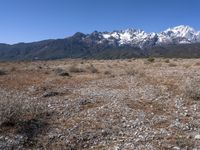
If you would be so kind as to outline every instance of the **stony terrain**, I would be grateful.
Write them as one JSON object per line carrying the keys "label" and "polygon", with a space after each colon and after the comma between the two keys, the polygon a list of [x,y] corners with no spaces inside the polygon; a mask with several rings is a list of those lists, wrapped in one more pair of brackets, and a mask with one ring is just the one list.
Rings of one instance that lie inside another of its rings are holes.
{"label": "stony terrain", "polygon": [[[89,150],[134,150],[157,150],[161,149],[188,150],[196,150],[200,149],[200,60],[196,59],[152,59],[105,60],[71,60],[24,62],[1,62],[0,65],[0,138],[0,149],[55,149],[78,150],[82,149]],[[12,118],[8,121],[4,119],[8,113]],[[7,113],[3,112],[4,108]]]}

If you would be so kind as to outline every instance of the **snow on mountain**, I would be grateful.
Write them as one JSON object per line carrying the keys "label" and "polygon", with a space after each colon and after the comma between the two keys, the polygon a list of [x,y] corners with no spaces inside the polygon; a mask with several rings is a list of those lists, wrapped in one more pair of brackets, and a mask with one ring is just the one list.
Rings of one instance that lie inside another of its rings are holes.
{"label": "snow on mountain", "polygon": [[179,39],[176,44],[183,44],[200,42],[199,35],[200,37],[200,33],[192,28],[188,26],[181,25],[173,28],[170,28],[165,31],[162,33],[160,33],[166,37],[164,38],[171,39],[173,41],[174,39],[174,41]]}
{"label": "snow on mountain", "polygon": [[118,44],[121,45],[129,45],[142,47],[145,43],[147,40],[151,40],[156,34],[151,33],[147,33],[142,30],[131,29],[127,29],[127,30],[116,31],[109,33],[107,32],[102,34],[104,38],[108,40],[109,41],[113,40],[113,39],[117,40]]}
{"label": "snow on mountain", "polygon": [[[116,31],[110,32],[98,32],[92,33],[92,38],[95,35],[99,37],[94,39],[97,41],[95,42],[101,44],[105,42],[106,41],[110,44],[116,44],[117,42],[118,46],[121,46],[125,45],[143,48],[147,48],[159,45],[174,44],[181,44],[196,43],[200,42],[200,31],[196,31],[196,30],[189,26],[179,25],[181,26],[173,27],[175,28],[170,28],[162,32],[158,33],[148,33],[142,30],[138,29],[129,29]],[[87,38],[91,37],[91,34],[87,36]]]}

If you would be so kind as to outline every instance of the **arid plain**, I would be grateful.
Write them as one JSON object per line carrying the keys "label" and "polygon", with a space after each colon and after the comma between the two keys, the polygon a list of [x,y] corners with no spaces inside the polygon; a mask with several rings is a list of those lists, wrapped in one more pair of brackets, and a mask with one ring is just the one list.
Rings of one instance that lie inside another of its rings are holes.
{"label": "arid plain", "polygon": [[200,59],[174,59],[151,58],[147,59],[104,60],[72,60],[38,61],[0,62],[0,149],[56,149],[77,150],[81,149],[90,150],[94,149],[117,150],[125,149],[130,150],[134,149],[139,150],[147,149],[151,150],[168,149],[200,149]]}

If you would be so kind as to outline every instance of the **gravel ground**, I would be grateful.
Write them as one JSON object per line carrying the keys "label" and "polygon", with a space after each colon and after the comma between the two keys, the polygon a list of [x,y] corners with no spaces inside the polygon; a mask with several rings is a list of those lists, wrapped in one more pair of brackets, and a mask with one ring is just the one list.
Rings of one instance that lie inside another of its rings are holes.
{"label": "gravel ground", "polygon": [[[26,62],[0,63],[0,67],[9,73],[0,76],[0,100],[4,101],[8,99],[23,100],[28,103],[33,101],[45,106],[45,115],[35,118],[29,116],[25,116],[22,121],[11,126],[0,126],[0,149],[59,149],[76,150],[83,149],[88,150],[92,149],[119,150],[144,150],[170,149],[179,150],[196,150],[200,149],[200,101],[187,96],[185,89],[186,82],[200,78],[200,66],[197,59],[185,60],[170,60],[170,63],[166,63],[164,59],[157,59],[153,63],[141,59],[137,60],[92,61],[73,60],[69,60],[42,62]],[[75,64],[86,70],[81,72],[68,72],[69,67]],[[66,76],[60,76],[54,72],[57,67],[67,71]],[[98,72],[93,73],[86,67],[92,64],[97,68]],[[170,65],[171,62],[176,65]]]}

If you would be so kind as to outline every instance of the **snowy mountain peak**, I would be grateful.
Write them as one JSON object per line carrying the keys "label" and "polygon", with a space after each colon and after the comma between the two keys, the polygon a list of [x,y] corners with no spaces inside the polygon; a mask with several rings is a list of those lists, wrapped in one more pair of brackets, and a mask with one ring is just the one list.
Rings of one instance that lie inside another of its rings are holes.
{"label": "snowy mountain peak", "polygon": [[95,42],[99,44],[107,43],[110,45],[124,46],[123,45],[129,46],[143,48],[148,48],[160,45],[175,44],[180,44],[199,43],[200,41],[200,31],[197,31],[193,28],[189,26],[181,25],[176,27],[170,28],[162,32],[158,33],[148,33],[140,29],[128,28],[130,29],[120,30],[118,31],[116,30],[112,32],[98,32],[96,31],[91,34],[87,35],[87,39],[89,38],[93,40],[93,42]]}
{"label": "snowy mountain peak", "polygon": [[195,32],[194,28],[191,27],[186,25],[179,25],[181,26],[177,26],[172,28],[167,29],[166,32],[169,31],[180,32],[184,33],[185,32]]}
{"label": "snowy mountain peak", "polygon": [[170,28],[163,32],[164,35],[165,33],[165,36],[169,36],[167,37],[173,40],[180,40],[176,42],[179,44],[190,43],[200,42],[200,32],[195,30],[195,29],[189,26],[179,25],[181,26],[173,27],[175,28]]}

